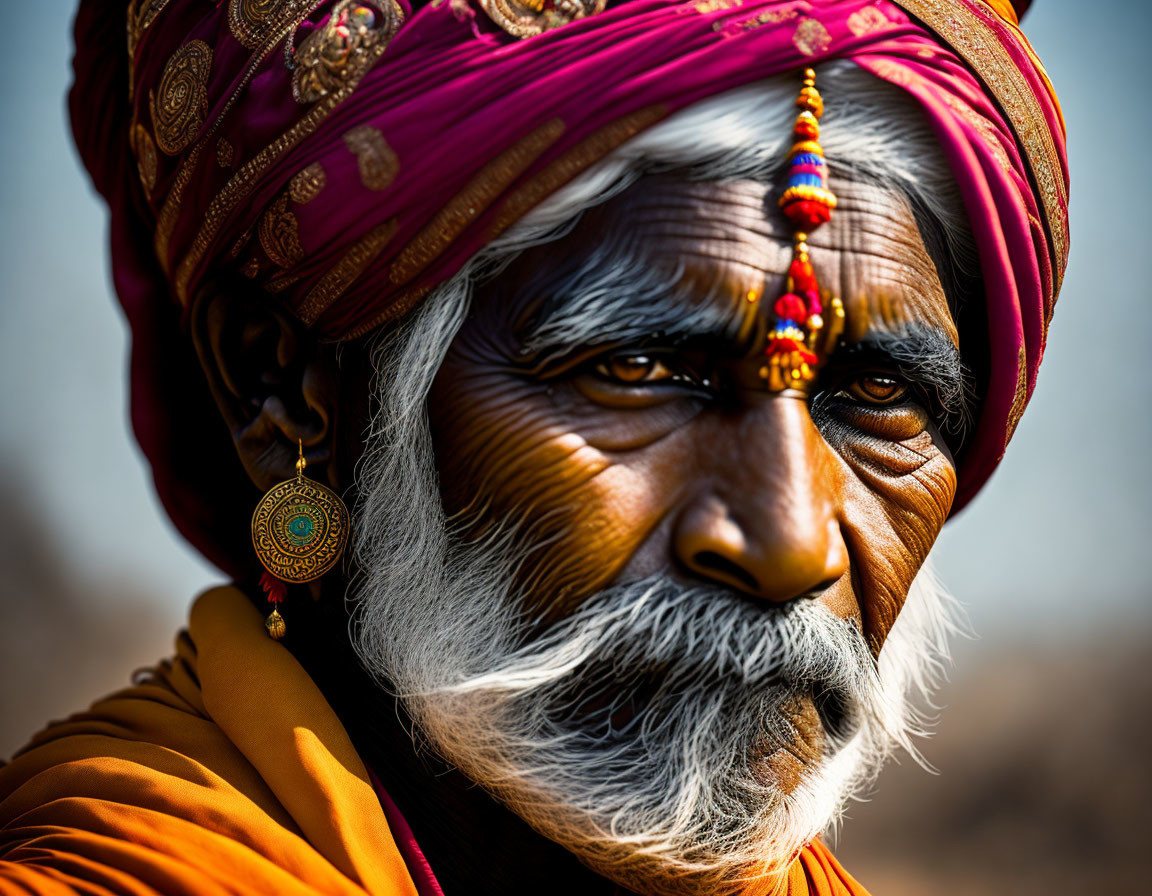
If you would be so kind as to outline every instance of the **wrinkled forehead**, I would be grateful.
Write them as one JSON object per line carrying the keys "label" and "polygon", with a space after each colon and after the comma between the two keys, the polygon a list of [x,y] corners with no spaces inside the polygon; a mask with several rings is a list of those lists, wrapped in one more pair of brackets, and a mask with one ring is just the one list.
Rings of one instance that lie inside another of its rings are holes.
{"label": "wrinkled forehead", "polygon": [[[548,331],[550,341],[610,342],[689,329],[734,332],[745,330],[750,316],[766,314],[774,297],[782,291],[792,252],[793,227],[777,209],[778,187],[755,179],[703,181],[665,173],[643,177],[620,195],[585,212],[563,240],[525,251],[478,300],[478,313],[498,317],[529,346]],[[955,346],[958,332],[941,280],[906,196],[864,179],[840,177],[830,181],[839,201],[831,222],[811,236],[812,259],[824,286],[842,298],[848,312],[848,339],[858,340],[877,329],[897,332],[914,323],[942,331]]]}

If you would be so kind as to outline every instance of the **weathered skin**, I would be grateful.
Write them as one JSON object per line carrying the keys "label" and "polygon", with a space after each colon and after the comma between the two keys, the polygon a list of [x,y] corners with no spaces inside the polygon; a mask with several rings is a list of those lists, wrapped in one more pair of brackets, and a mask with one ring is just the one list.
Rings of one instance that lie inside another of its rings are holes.
{"label": "weathered skin", "polygon": [[[832,182],[840,202],[831,222],[812,236],[812,259],[822,285],[843,297],[847,313],[846,345],[829,361],[807,400],[767,393],[758,377],[768,307],[782,288],[792,237],[764,185],[749,181],[721,185],[648,178],[593,212],[562,242],[529,251],[480,293],[435,382],[429,408],[446,507],[478,528],[511,515],[544,544],[526,574],[532,608],[543,621],[564,614],[599,587],[663,571],[687,581],[717,582],[763,602],[816,599],[859,624],[877,654],[944,520],[957,487],[953,461],[938,428],[939,412],[881,356],[856,357],[861,340],[918,324],[955,346],[958,335],[937,273],[906,203],[871,185]],[[371,367],[362,345],[321,346],[289,316],[234,295],[204,293],[191,308],[193,340],[246,470],[261,490],[294,474],[297,438],[304,441],[310,475],[347,494],[367,417]],[[339,712],[350,704],[349,729],[406,814],[448,892],[611,894],[615,889],[456,774],[416,755],[391,703],[364,681],[349,656],[305,661]],[[546,298],[541,284],[563,280],[564,271],[611,236],[625,239],[640,263],[665,270],[682,264],[680,296],[654,300],[713,306],[730,325],[732,339],[677,344],[568,345],[560,356],[526,356],[521,338]],[[767,770],[786,791],[795,785],[824,740],[820,718],[806,696],[789,705],[799,742],[770,756]],[[341,606],[345,583],[329,576],[319,606]]]}
{"label": "weathered skin", "polygon": [[[746,326],[754,335],[705,352],[670,345],[572,346],[567,356],[541,368],[524,356],[518,333],[542,303],[538,280],[552,275],[561,253],[553,245],[528,252],[483,296],[453,345],[433,388],[430,413],[448,510],[479,510],[480,520],[516,515],[550,545],[532,568],[533,599],[547,615],[562,614],[598,588],[658,571],[731,586],[756,599],[780,602],[813,595],[844,617],[858,618],[874,650],[878,651],[951,505],[956,483],[952,458],[925,408],[908,399],[884,404],[895,371],[875,364],[859,370],[834,358],[813,391],[839,394],[835,409],[813,415],[806,403],[759,388],[763,327]],[[586,217],[564,244],[564,264],[575,262],[614,229],[631,234],[634,251],[649,265],[670,270],[680,263],[702,301],[716,303],[734,319],[764,316],[790,262],[789,231],[768,208],[767,187],[752,181],[722,185],[649,179]],[[916,321],[939,329],[955,344],[957,336],[940,281],[906,204],[876,187],[838,183],[839,206],[831,223],[812,236],[812,259],[823,285],[843,297],[847,312],[846,344]],[[728,371],[733,383],[708,389],[699,383],[713,371]],[[637,357],[659,358],[665,369],[647,371],[647,381],[627,382],[645,371]],[[749,302],[749,292],[769,299]]]}

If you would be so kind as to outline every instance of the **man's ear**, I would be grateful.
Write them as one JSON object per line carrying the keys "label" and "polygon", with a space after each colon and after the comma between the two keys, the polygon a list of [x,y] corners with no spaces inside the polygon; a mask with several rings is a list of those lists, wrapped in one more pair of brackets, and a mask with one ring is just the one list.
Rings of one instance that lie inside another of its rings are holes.
{"label": "man's ear", "polygon": [[321,343],[298,321],[266,296],[254,295],[250,289],[209,286],[195,295],[190,310],[190,334],[213,396],[231,434],[240,459],[249,477],[262,492],[293,476],[301,442],[307,463],[307,475],[342,493],[350,484],[353,459],[349,457],[347,432],[340,432],[339,423],[348,416],[341,404],[341,382],[336,345]]}

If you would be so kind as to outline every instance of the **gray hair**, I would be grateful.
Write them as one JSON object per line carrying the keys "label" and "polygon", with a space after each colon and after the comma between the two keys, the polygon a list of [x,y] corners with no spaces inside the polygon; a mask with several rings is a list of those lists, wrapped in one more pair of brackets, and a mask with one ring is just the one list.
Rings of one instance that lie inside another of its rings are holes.
{"label": "gray hair", "polygon": [[[607,200],[647,173],[676,171],[695,178],[774,177],[787,148],[795,84],[777,78],[699,103],[635,138],[538,207],[430,296],[421,308],[377,343],[377,407],[359,474],[353,640],[365,667],[402,700],[428,744],[521,814],[529,823],[617,882],[656,893],[727,892],[753,876],[779,872],[794,850],[838,818],[846,799],[868,783],[896,745],[915,753],[912,738],[923,726],[910,697],[930,690],[945,658],[953,621],[950,602],[927,568],[917,577],[875,667],[858,631],[810,603],[767,616],[718,589],[683,589],[659,578],[606,589],[533,643],[523,644],[510,569],[519,561],[517,532],[497,528],[478,544],[462,540],[442,508],[426,404],[433,380],[470,307],[475,286],[528,247],[552,242],[569,232],[584,210]],[[934,217],[951,254],[963,260],[966,230],[953,184],[924,120],[888,86],[848,65],[829,65],[820,71],[827,96],[825,146],[842,175],[871,178],[899,190]],[[790,795],[757,781],[747,768],[749,744],[730,722],[756,715],[762,736],[788,737],[778,702],[794,678],[856,700],[856,724]],[[665,714],[643,722],[632,743],[616,748],[563,727],[544,707],[571,709],[572,683],[602,688],[620,672],[648,665],[672,669],[655,698]],[[693,675],[708,676],[709,687],[684,687]],[[580,775],[581,763],[600,762],[589,778]],[[616,773],[647,761],[639,776]]]}
{"label": "gray hair", "polygon": [[[794,116],[795,77],[781,76],[748,85],[696,103],[643,132],[533,209],[516,226],[492,242],[475,258],[476,269],[488,271],[502,267],[523,249],[555,241],[574,227],[583,211],[619,194],[645,175],[673,172],[691,180],[716,181],[745,178],[778,184],[787,164]],[[818,68],[818,79],[825,104],[820,133],[831,176],[873,183],[904,197],[913,211],[955,312],[965,302],[960,287],[978,272],[979,261],[959,188],[925,116],[910,95],[847,61],[836,61]]]}

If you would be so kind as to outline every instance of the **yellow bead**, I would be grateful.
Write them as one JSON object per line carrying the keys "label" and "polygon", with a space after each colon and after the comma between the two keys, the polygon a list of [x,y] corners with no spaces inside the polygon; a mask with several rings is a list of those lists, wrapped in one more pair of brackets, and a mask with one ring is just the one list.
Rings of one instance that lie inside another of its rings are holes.
{"label": "yellow bead", "polygon": [[286,633],[286,623],[282,616],[279,614],[277,609],[273,609],[272,613],[265,619],[265,625],[269,635],[276,640],[282,639]]}

